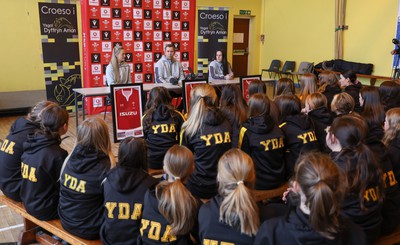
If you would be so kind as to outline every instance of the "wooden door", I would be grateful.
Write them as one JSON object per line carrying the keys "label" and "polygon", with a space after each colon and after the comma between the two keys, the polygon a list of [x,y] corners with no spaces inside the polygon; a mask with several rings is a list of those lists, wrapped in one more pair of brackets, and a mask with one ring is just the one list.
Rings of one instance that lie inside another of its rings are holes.
{"label": "wooden door", "polygon": [[233,54],[232,67],[235,77],[243,76],[247,75],[248,68],[248,64],[249,36],[249,19],[244,19],[234,18],[234,31]]}

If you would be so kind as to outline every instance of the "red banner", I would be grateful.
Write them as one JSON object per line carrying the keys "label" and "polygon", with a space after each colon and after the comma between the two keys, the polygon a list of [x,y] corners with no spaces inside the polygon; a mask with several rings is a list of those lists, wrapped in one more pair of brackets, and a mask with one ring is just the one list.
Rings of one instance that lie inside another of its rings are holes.
{"label": "red banner", "polygon": [[[105,86],[105,69],[111,60],[112,50],[117,43],[125,47],[126,57],[126,62],[131,66],[132,78],[133,83],[154,82],[154,64],[162,57],[164,46],[168,44],[173,44],[175,48],[175,58],[181,61],[185,72],[189,66],[193,67],[194,45],[194,33],[196,0],[191,0],[82,0],[82,8],[84,87],[91,87]],[[97,97],[87,99],[86,104],[88,114],[103,112],[103,103],[94,103]]]}
{"label": "red banner", "polygon": [[195,80],[185,80],[183,81],[182,92],[184,104],[184,111],[187,112],[189,111],[190,103],[190,95],[191,91],[194,87],[200,85],[198,84],[203,84],[207,83],[207,80],[203,79],[199,79]]}

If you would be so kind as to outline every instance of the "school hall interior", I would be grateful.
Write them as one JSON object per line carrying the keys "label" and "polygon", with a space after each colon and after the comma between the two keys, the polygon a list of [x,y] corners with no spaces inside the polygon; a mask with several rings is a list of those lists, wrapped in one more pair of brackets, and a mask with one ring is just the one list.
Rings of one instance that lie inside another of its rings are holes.
{"label": "school hall interior", "polygon": [[[233,64],[234,34],[234,19],[249,19],[249,38],[247,71],[248,75],[261,74],[261,69],[268,68],[272,60],[277,59],[284,61],[289,60],[295,61],[297,66],[303,61],[308,61],[316,64],[323,61],[335,59],[335,25],[336,1],[306,0],[301,1],[285,0],[196,0],[196,7],[223,7],[229,10],[227,53],[228,60]],[[3,57],[0,67],[1,72],[0,93],[0,139],[4,139],[8,134],[10,126],[17,117],[25,113],[27,109],[39,101],[46,99],[46,95],[43,68],[41,39],[39,23],[38,3],[52,1],[22,0],[2,0],[2,7],[0,11],[1,37],[0,53]],[[399,7],[398,1],[350,0],[345,2],[345,24],[348,28],[343,31],[342,58],[347,61],[373,64],[373,75],[387,77],[391,77],[392,72],[393,56],[389,53],[394,47],[391,40],[396,36]],[[4,205],[0,205],[0,238],[0,243],[16,243],[23,227],[22,218]],[[61,146],[69,152],[73,149],[76,136],[75,119],[72,113],[69,119],[69,129]],[[61,0],[57,2],[76,4],[78,13],[78,27],[81,32],[80,8],[81,0]],[[106,121],[112,134],[112,121],[111,114],[106,114]],[[80,60],[83,61],[81,33],[78,33],[80,41]],[[113,144],[113,152],[117,156],[118,144]],[[250,11],[250,15],[241,15],[240,10]],[[195,41],[194,60],[197,59],[197,45]],[[360,78],[362,84],[369,84],[369,80]],[[88,117],[103,117],[102,113]],[[193,69],[197,70],[196,61]]]}

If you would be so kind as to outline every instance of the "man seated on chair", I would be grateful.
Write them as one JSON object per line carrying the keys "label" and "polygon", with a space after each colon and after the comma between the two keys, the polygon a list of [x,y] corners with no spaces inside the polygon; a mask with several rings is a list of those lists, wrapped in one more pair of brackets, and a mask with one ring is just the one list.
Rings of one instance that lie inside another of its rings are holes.
{"label": "man seated on chair", "polygon": [[177,84],[181,85],[183,80],[185,79],[182,64],[178,61],[174,59],[175,50],[172,44],[167,44],[164,50],[164,54],[160,60],[155,64],[155,82],[158,83],[170,83],[175,85]]}

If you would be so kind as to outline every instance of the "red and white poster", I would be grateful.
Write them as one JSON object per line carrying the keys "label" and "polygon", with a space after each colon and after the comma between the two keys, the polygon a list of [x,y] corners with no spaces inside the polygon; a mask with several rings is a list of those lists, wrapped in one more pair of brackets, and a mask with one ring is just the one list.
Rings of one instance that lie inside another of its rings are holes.
{"label": "red and white poster", "polygon": [[247,103],[248,101],[250,96],[249,95],[249,86],[252,81],[257,80],[261,80],[261,75],[254,75],[252,76],[248,76],[240,77],[240,82],[243,98],[244,98]]}
{"label": "red and white poster", "polygon": [[[196,0],[189,0],[81,0],[82,12],[84,87],[94,87],[105,86],[105,70],[111,59],[113,47],[118,43],[124,47],[126,54],[125,60],[131,67],[132,83],[154,83],[154,64],[162,57],[165,44],[173,44],[176,51],[175,58],[181,62],[186,72],[188,66],[193,67]],[[88,98],[86,102],[88,114],[98,113],[104,110],[104,106],[94,107],[92,99]]]}
{"label": "red and white poster", "polygon": [[182,94],[184,105],[184,111],[187,112],[189,111],[190,103],[190,95],[191,91],[194,87],[200,85],[198,84],[203,84],[207,83],[207,80],[203,79],[198,79],[194,80],[183,80],[182,83]]}
{"label": "red and white poster", "polygon": [[127,137],[142,137],[143,135],[142,125],[141,123],[143,103],[142,94],[143,89],[142,84],[128,84],[126,85],[111,85],[110,89],[111,93],[111,97],[113,108],[113,113],[114,141],[117,142]]}

